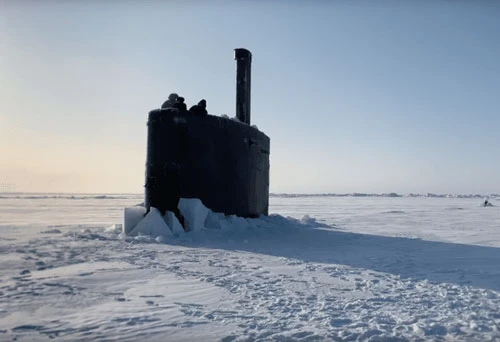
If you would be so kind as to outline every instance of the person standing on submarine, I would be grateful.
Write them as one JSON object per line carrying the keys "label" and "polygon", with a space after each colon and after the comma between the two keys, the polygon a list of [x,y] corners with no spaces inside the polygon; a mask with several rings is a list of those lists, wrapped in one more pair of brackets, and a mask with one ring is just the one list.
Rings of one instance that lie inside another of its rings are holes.
{"label": "person standing on submarine", "polygon": [[174,105],[174,108],[176,108],[180,111],[179,112],[183,113],[187,112],[187,105],[183,102],[185,101],[184,97],[179,97],[178,96],[177,101]]}
{"label": "person standing on submarine", "polygon": [[198,116],[199,116],[203,117],[208,115],[208,113],[206,109],[206,101],[207,100],[203,99],[199,101],[197,105],[192,106],[189,110],[192,113]]}
{"label": "person standing on submarine", "polygon": [[175,93],[171,93],[168,97],[168,100],[167,100],[162,104],[161,109],[171,108],[175,108],[176,105],[178,101],[179,96]]}

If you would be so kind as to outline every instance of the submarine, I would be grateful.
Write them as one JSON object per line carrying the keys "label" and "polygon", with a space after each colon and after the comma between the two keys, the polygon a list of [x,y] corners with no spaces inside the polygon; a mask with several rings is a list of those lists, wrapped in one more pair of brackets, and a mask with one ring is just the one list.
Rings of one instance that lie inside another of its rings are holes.
{"label": "submarine", "polygon": [[269,200],[270,138],[251,124],[251,72],[252,54],[248,49],[238,48],[233,50],[236,63],[236,118],[230,118],[209,114],[200,116],[188,111],[180,111],[174,108],[163,108],[151,110],[148,115],[147,128],[147,148],[145,182],[145,198],[144,205],[148,212],[153,207],[164,213],[168,211],[178,212],[177,206],[180,198],[199,198],[205,206],[214,212],[250,218],[268,214]]}

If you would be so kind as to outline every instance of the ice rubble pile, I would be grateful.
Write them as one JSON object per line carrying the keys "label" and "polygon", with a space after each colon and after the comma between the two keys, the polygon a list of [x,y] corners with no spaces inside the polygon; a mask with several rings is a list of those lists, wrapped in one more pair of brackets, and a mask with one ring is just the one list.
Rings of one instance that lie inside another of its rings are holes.
{"label": "ice rubble pile", "polygon": [[[265,216],[255,219],[247,219],[233,215],[227,216],[222,213],[213,212],[204,205],[200,199],[188,199],[182,198],[179,202],[179,210],[183,216],[186,229],[187,232],[200,231],[206,229],[225,230],[244,229],[248,227],[268,227],[285,226],[289,227],[297,225],[302,226],[323,226],[313,218],[306,215],[300,221],[289,217],[286,218],[278,215]],[[146,208],[140,205],[124,209],[124,223],[122,227],[122,233],[127,236],[133,236],[137,237],[148,236],[163,240],[171,236],[176,236],[186,233],[174,213],[168,212],[162,217],[160,211],[152,207],[150,211],[146,214]]]}
{"label": "ice rubble pile", "polygon": [[[159,210],[153,207],[147,214],[145,206],[136,206],[124,209],[124,215],[123,234],[130,236],[135,236],[146,235],[156,237],[165,237],[177,235],[186,232],[173,212],[167,211],[163,217]],[[221,213],[214,213],[203,204],[200,199],[191,199],[181,198],[178,207],[184,219],[187,232],[198,231],[206,228],[213,229],[222,229],[232,225],[239,221],[239,225],[246,223],[246,219],[234,216],[226,216]]]}

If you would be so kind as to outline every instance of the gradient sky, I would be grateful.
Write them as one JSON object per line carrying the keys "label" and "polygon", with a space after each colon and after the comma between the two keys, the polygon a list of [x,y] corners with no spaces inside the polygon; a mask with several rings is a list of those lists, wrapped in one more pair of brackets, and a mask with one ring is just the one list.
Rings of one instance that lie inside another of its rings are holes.
{"label": "gradient sky", "polygon": [[373,192],[500,193],[500,1],[122,1],[0,1],[0,186],[26,192],[143,192],[148,111],[159,107],[171,91],[186,97],[188,107],[202,98],[207,99],[209,113],[235,115],[235,73],[234,48],[245,47],[253,53],[252,76],[252,123],[271,137],[271,192],[291,192],[314,193]]}

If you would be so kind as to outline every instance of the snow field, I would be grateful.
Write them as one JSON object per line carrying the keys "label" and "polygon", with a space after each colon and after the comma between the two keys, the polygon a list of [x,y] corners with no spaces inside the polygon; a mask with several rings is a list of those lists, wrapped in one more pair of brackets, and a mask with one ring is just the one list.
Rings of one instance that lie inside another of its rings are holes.
{"label": "snow field", "polygon": [[[282,214],[250,220],[222,216],[207,212],[203,226],[186,233],[177,232],[158,240],[153,236],[124,236],[120,222],[123,208],[137,203],[138,198],[116,199],[94,199],[71,204],[66,199],[45,199],[35,208],[28,208],[22,200],[8,201],[0,212],[0,340],[35,341],[41,340],[164,341],[339,341],[499,341],[500,305],[500,240],[497,233],[500,216],[497,207],[479,208],[473,199],[347,199],[276,198],[271,201],[271,211]],[[38,215],[40,204],[44,206],[43,216]]]}

